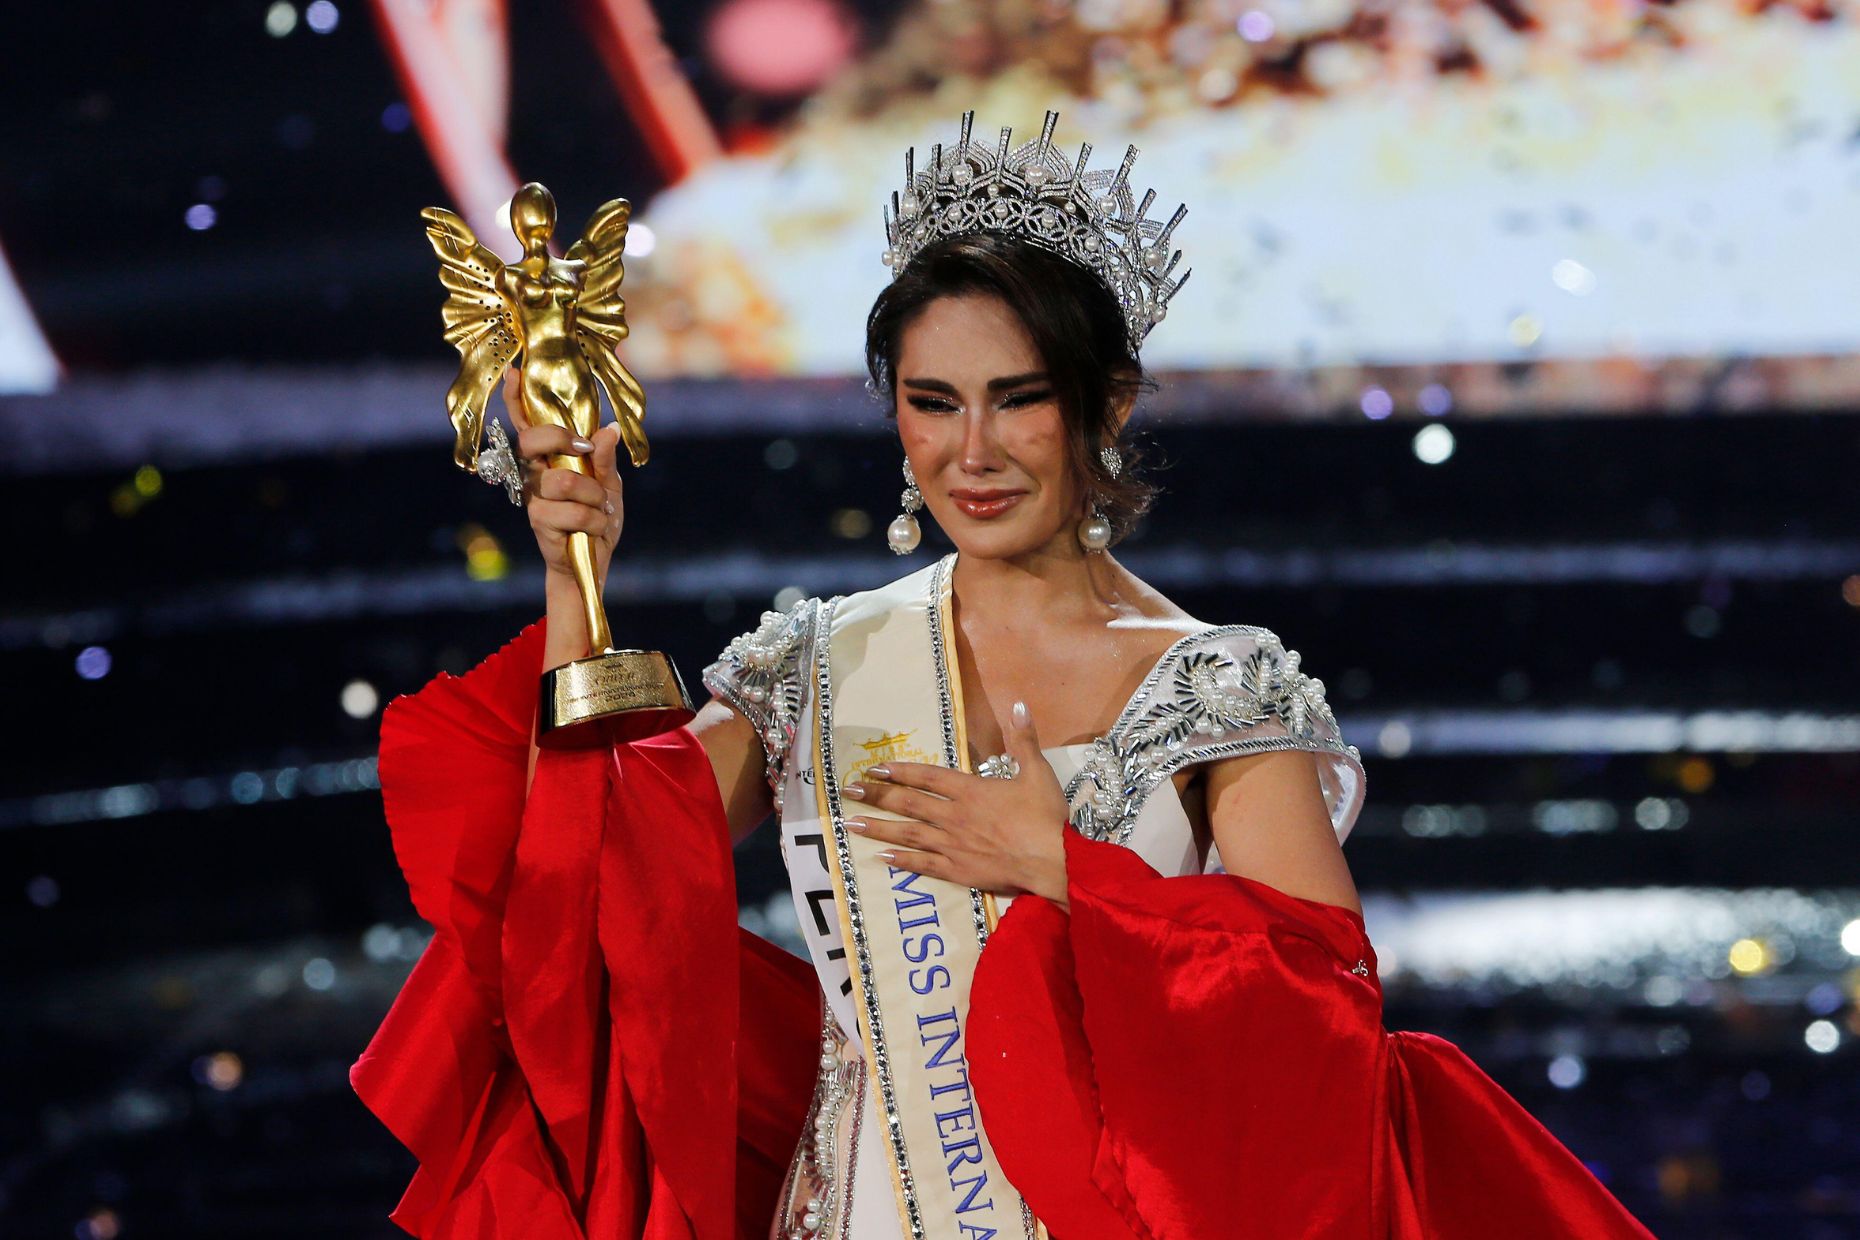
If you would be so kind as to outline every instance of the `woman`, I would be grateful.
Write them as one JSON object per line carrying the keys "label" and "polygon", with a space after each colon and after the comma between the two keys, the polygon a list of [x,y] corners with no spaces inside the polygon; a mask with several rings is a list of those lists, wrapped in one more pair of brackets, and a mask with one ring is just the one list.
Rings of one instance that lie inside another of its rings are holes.
{"label": "woman", "polygon": [[[894,278],[868,317],[867,365],[896,422],[908,488],[888,541],[908,553],[926,508],[957,550],[883,587],[769,613],[703,674],[715,697],[678,732],[574,756],[515,747],[534,671],[584,655],[589,637],[565,548],[570,531],[594,535],[602,580],[624,517],[614,426],[586,441],[553,426],[521,426],[531,521],[548,567],[547,621],[461,682],[437,681],[385,719],[381,775],[397,849],[444,960],[414,979],[357,1072],[357,1089],[423,1160],[396,1220],[418,1234],[503,1234],[513,1219],[563,1235],[979,1236],[1253,1236],[1646,1235],[1570,1155],[1448,1043],[1381,1029],[1379,984],[1342,844],[1363,802],[1364,769],[1297,655],[1264,628],[1199,622],[1121,566],[1108,550],[1151,502],[1122,440],[1143,375],[1136,350],[1175,292],[1166,228],[1133,203],[1126,180],[1057,159],[1051,112],[1039,141],[992,152],[962,141],[908,181],[888,228]],[[727,850],[774,810],[814,978],[750,941],[732,948]],[[456,742],[502,720],[501,778],[461,782]],[[466,1084],[439,1107],[433,1064],[415,1052],[443,1042]],[[818,1030],[810,1081],[799,1078],[796,1029]],[[592,457],[593,476],[536,464],[567,451]],[[414,1026],[432,1010],[449,1012],[444,1038]],[[514,776],[521,752],[536,780],[526,796]]]}

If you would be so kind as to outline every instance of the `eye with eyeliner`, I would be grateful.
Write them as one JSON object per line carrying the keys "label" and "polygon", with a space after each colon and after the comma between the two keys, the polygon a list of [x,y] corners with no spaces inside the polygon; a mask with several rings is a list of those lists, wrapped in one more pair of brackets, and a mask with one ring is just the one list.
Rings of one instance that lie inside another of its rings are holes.
{"label": "eye with eyeliner", "polygon": [[[1048,388],[1014,393],[1003,400],[1003,407],[1016,408],[1038,403],[1051,397],[1052,393]],[[910,404],[922,411],[933,413],[951,412],[955,409],[946,399],[933,397],[913,396],[908,398]]]}

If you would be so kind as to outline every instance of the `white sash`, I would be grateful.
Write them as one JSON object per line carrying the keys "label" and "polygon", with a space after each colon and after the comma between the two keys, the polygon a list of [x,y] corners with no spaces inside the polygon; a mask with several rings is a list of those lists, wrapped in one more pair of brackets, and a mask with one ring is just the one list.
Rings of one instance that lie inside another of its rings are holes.
{"label": "white sash", "polygon": [[[967,771],[970,766],[952,645],[950,574],[953,555],[932,566],[926,591],[921,572],[825,606],[819,635],[815,700],[815,788],[831,851],[828,868],[843,936],[849,950],[854,1002],[905,1234],[913,1240],[988,1240],[993,1237],[1033,1239],[1045,1234],[1002,1173],[984,1133],[969,1081],[965,1036],[972,973],[995,918],[994,900],[986,894],[892,868],[873,854],[887,846],[845,831],[840,788],[872,765],[889,760],[931,763]],[[858,817],[897,818],[892,813],[853,802]]]}

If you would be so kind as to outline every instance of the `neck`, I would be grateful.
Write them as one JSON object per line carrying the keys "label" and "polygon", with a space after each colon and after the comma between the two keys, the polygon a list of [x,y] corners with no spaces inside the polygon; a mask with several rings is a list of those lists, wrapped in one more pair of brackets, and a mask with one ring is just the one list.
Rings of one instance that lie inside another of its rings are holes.
{"label": "neck", "polygon": [[956,603],[966,617],[989,628],[1026,629],[1036,622],[1042,626],[1077,620],[1102,620],[1115,612],[1123,597],[1117,566],[1108,553],[1085,553],[1069,529],[1062,538],[1030,551],[1009,557],[989,558],[958,554],[950,582]]}

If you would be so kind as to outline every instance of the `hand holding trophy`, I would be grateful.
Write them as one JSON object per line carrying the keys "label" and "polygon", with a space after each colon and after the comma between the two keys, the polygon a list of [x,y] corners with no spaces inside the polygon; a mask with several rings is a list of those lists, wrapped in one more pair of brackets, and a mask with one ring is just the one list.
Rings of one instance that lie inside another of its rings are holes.
{"label": "hand holding trophy", "polygon": [[[623,254],[631,207],[625,198],[601,205],[565,258],[556,260],[547,249],[556,221],[555,202],[546,187],[532,181],[511,199],[511,222],[525,256],[508,266],[480,242],[459,215],[433,206],[422,211],[428,237],[441,262],[440,281],[450,294],[442,310],[446,341],[460,350],[461,368],[445,399],[455,432],[454,461],[463,470],[505,487],[514,504],[522,502],[522,472],[502,425],[492,418],[485,450],[485,411],[491,390],[510,365],[517,364],[523,417],[528,423],[556,425],[581,438],[592,438],[602,421],[596,380],[612,402],[622,442],[636,468],[648,460],[643,391],[613,350],[628,333],[620,290],[624,275]],[[591,537],[578,531],[568,535],[568,554],[587,619],[590,653],[543,674],[537,743],[554,746],[604,743],[613,733],[599,724],[626,714],[629,735],[684,722],[694,712],[671,659],[660,652],[613,649]],[[592,465],[579,455],[567,453],[551,457],[550,464],[587,475]]]}

